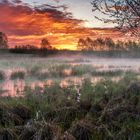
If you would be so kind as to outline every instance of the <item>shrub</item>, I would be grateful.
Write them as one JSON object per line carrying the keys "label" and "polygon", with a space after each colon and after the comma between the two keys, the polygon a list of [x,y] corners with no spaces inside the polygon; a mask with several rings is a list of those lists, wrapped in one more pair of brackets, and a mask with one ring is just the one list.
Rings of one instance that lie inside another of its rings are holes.
{"label": "shrub", "polygon": [[90,74],[94,69],[92,66],[88,65],[77,65],[73,67],[72,70],[72,75],[75,75],[80,76],[86,74]]}
{"label": "shrub", "polygon": [[93,71],[92,74],[94,76],[103,76],[107,77],[112,76],[119,76],[123,74],[124,72],[120,70],[116,70],[114,71]]}
{"label": "shrub", "polygon": [[48,70],[50,74],[51,77],[65,77],[64,70],[70,68],[70,65],[67,65],[63,64],[61,65],[55,65],[49,68]]}
{"label": "shrub", "polygon": [[41,67],[37,66],[35,66],[33,67],[32,68],[28,70],[30,76],[38,76],[39,71],[40,73]]}
{"label": "shrub", "polygon": [[5,73],[2,71],[0,71],[0,80],[4,80],[5,78]]}
{"label": "shrub", "polygon": [[12,80],[19,79],[24,79],[25,77],[25,72],[23,71],[15,71],[14,73],[13,71],[10,77]]}

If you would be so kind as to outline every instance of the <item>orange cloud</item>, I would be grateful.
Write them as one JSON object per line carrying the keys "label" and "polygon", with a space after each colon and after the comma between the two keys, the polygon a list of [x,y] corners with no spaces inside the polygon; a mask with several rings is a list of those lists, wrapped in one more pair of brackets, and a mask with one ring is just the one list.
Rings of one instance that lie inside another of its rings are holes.
{"label": "orange cloud", "polygon": [[84,35],[88,34],[88,30],[83,28],[81,25],[83,24],[83,21],[81,20],[74,19],[71,17],[71,13],[69,13],[65,11],[62,10],[66,8],[67,7],[63,6],[56,7],[48,5],[33,8],[28,5],[24,5],[23,3],[19,4],[12,3],[10,2],[5,1],[1,3],[0,4],[0,8],[3,13],[0,17],[0,31],[2,31],[8,34],[9,42],[12,47],[17,44],[28,44],[26,43],[33,44],[37,44],[39,47],[40,40],[43,38],[48,38],[52,45],[56,46],[59,48],[68,48],[65,45],[70,47],[74,45],[76,45],[77,40],[81,35],[86,36]]}
{"label": "orange cloud", "polygon": [[112,34],[105,32],[107,31],[96,29],[92,29],[84,27],[84,21],[82,20],[75,19],[73,18],[71,13],[66,12],[67,7],[63,5],[57,7],[49,5],[42,5],[35,8],[31,7],[30,5],[24,4],[19,0],[15,0],[14,2],[10,2],[6,0],[3,0],[0,4],[0,8],[2,12],[1,16],[0,17],[0,30],[8,35],[9,43],[10,46],[13,47],[16,45],[26,44],[30,44],[39,46],[40,44],[41,39],[46,38],[48,39],[53,46],[59,49],[76,49],[75,45],[76,47],[79,38],[83,38],[88,36],[95,37],[100,37],[100,34],[105,34],[105,36],[110,34],[112,37],[115,32],[111,32]]}

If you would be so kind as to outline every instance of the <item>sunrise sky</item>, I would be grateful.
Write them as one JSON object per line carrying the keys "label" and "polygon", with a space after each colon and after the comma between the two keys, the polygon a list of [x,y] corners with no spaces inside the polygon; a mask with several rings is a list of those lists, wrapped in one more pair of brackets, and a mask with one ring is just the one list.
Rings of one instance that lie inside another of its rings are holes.
{"label": "sunrise sky", "polygon": [[0,20],[0,31],[4,32],[8,37],[10,47],[14,47],[15,45],[28,44],[35,45],[39,47],[42,38],[47,38],[52,45],[53,46],[59,49],[70,49],[75,50],[79,38],[91,37],[94,38],[107,36],[112,37],[120,37],[120,35],[115,31],[111,29],[105,29],[103,28],[115,26],[111,24],[106,24],[94,18],[94,15],[101,16],[99,13],[93,13],[92,11],[91,0],[35,0],[22,0],[24,1],[18,0],[0,0],[0,7],[1,11]]}

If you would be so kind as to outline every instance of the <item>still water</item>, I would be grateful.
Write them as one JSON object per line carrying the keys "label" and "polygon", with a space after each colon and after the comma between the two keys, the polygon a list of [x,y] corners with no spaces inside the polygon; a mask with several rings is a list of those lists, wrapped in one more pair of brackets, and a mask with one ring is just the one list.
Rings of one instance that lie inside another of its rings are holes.
{"label": "still water", "polygon": [[[75,65],[83,64],[84,65],[90,64],[91,65],[99,71],[119,70],[127,71],[129,70],[137,72],[140,72],[140,59],[115,59],[117,58],[111,59],[99,59],[93,58],[95,59],[90,58],[87,59],[85,58],[86,61],[78,62],[68,59],[66,64]],[[53,79],[48,79],[44,81],[37,80],[28,80],[30,81],[22,80],[10,80],[10,73],[13,71],[9,69],[10,70],[6,70],[6,79],[2,82],[0,84],[0,92],[1,96],[23,96],[23,94],[25,86],[29,86],[33,89],[37,86],[44,88],[42,87],[46,86],[51,86],[54,82],[54,81],[59,79]],[[74,84],[75,85],[79,85],[81,84],[84,77],[74,77],[70,76],[59,80],[60,86],[62,87],[68,87],[70,82]],[[95,83],[104,78],[99,76],[93,77],[88,76],[90,77],[92,82]],[[118,81],[121,77],[113,77],[112,80]]]}

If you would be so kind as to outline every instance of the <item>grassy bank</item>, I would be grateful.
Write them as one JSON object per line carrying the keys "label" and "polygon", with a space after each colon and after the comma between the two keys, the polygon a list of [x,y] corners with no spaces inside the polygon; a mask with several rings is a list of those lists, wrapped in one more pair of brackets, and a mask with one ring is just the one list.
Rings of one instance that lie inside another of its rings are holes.
{"label": "grassy bank", "polygon": [[54,83],[51,87],[46,86],[43,88],[37,86],[34,90],[29,87],[25,87],[24,92],[25,97],[17,97],[13,98],[9,97],[1,97],[0,108],[0,138],[11,140],[55,140],[53,139],[60,140],[136,140],[140,139],[139,127],[140,123],[140,101],[140,86],[139,82],[137,78],[134,74],[127,73],[119,82],[113,82],[107,79],[105,79],[93,85],[88,78],[83,81],[81,86],[76,86],[72,84],[68,86],[70,87],[61,88],[58,83]]}
{"label": "grassy bank", "polygon": [[[38,65],[24,66],[23,68],[23,63],[18,64],[18,66],[12,67],[12,66],[8,64],[8,65],[4,62],[7,68],[10,72],[9,72],[5,70],[1,67],[2,70],[0,72],[0,80],[3,81],[6,79],[5,75],[6,76],[7,75],[10,77],[6,77],[9,79],[14,80],[18,79],[25,80],[32,79],[36,79],[41,81],[50,78],[55,79],[53,78],[58,78],[77,77],[83,77],[87,75],[91,76],[92,77],[115,77],[122,76],[126,73],[134,73],[138,75],[139,75],[139,71],[135,72],[137,71],[133,70],[133,67],[125,67],[113,66],[109,66],[106,68],[103,67],[105,66],[96,66],[89,64],[75,64],[75,65],[63,63],[55,64],[50,64],[49,62],[43,65],[43,64]],[[128,69],[124,70],[122,70],[126,68]],[[15,62],[14,65],[16,65]],[[111,67],[113,68],[111,69],[110,67]],[[28,65],[27,63],[26,65]]]}

